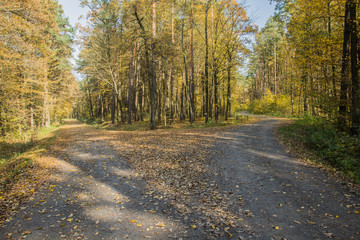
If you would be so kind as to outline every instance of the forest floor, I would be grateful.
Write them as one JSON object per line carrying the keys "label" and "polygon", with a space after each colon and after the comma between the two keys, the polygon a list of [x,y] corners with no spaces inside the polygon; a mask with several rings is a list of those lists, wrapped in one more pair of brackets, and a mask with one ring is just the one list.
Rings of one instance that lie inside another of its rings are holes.
{"label": "forest floor", "polygon": [[325,171],[309,165],[286,152],[274,135],[275,128],[287,120],[264,117],[258,122],[243,125],[218,128],[190,129],[178,129],[134,132],[124,131],[108,131],[91,128],[73,119],[59,131],[57,139],[53,141],[48,154],[42,159],[55,167],[38,192],[34,192],[29,201],[20,207],[18,213],[14,214],[0,230],[0,239],[205,239],[360,239],[360,196]]}

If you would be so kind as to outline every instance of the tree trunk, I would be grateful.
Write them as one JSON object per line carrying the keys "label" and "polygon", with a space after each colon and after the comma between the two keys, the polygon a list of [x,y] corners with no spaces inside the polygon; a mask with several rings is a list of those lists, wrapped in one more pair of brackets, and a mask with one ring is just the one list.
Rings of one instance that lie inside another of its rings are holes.
{"label": "tree trunk", "polygon": [[209,115],[209,58],[209,53],[208,34],[208,12],[209,8],[210,0],[209,0],[206,2],[205,9],[205,74],[204,78],[205,84],[205,114],[204,112],[205,118],[205,123],[209,122],[208,121]]}
{"label": "tree trunk", "polygon": [[153,0],[152,9],[153,13],[152,22],[152,35],[151,56],[151,64],[149,73],[150,73],[149,79],[150,83],[149,82],[150,92],[150,108],[151,106],[150,112],[150,116],[151,130],[156,130],[156,124],[155,120],[156,112],[156,98],[157,94],[156,93],[157,89],[156,76],[156,63],[155,50],[156,46],[155,42],[156,34],[156,2],[157,1]]}
{"label": "tree trunk", "polygon": [[163,99],[162,103],[163,103],[162,111],[163,115],[164,126],[168,125],[167,124],[167,100],[168,96],[167,91],[167,86],[166,81],[165,74],[166,73],[162,72],[162,81]]}
{"label": "tree trunk", "polygon": [[359,135],[360,125],[360,103],[359,80],[359,76],[358,55],[358,40],[357,17],[357,4],[355,0],[351,0],[350,14],[351,48],[351,67],[352,89],[352,121],[351,134],[355,135]]}
{"label": "tree trunk", "polygon": [[101,122],[104,122],[104,98],[102,93],[100,97],[101,105],[101,111],[100,112]]}
{"label": "tree trunk", "polygon": [[214,108],[215,114],[215,121],[218,121],[219,117],[219,101],[218,96],[219,98],[218,91],[218,72],[216,60],[214,57],[214,68],[213,72],[214,88],[214,104],[215,110]]}
{"label": "tree trunk", "polygon": [[[174,108],[173,104],[174,86],[174,69],[173,71],[174,65],[174,57],[171,57],[170,76],[169,75],[170,81],[170,121],[171,126],[174,122]],[[174,20],[175,12],[175,0],[173,0],[172,3],[171,25],[172,43],[171,48],[174,49],[175,41],[175,18]]]}
{"label": "tree trunk", "polygon": [[112,98],[111,113],[111,121],[113,125],[115,122],[116,112],[115,114],[116,108],[116,93],[113,85],[112,94]]}
{"label": "tree trunk", "polygon": [[192,9],[193,1],[191,1],[191,14],[190,21],[191,26],[190,35],[190,80],[189,89],[190,109],[190,122],[191,124],[195,122],[195,83],[194,76],[195,72],[194,65],[194,45],[193,32],[194,28],[193,23],[193,13]]}
{"label": "tree trunk", "polygon": [[275,106],[276,108],[277,100],[277,50],[276,41],[274,41],[274,88],[275,102]]}
{"label": "tree trunk", "polygon": [[180,120],[185,120],[185,116],[184,107],[185,109],[184,102],[184,94],[185,88],[184,83],[182,83],[181,94],[181,101],[180,105],[181,103],[180,110],[181,108],[180,113]]}
{"label": "tree trunk", "polygon": [[340,99],[339,113],[338,122],[338,128],[343,131],[346,129],[347,121],[346,122],[347,110],[348,88],[348,84],[349,62],[350,40],[351,36],[350,23],[350,16],[351,0],[347,0],[346,5],[345,14],[344,37],[343,47],[342,66],[341,76]]}
{"label": "tree trunk", "polygon": [[133,57],[130,49],[129,54],[129,61],[128,86],[128,124],[132,124],[132,117],[133,93],[133,74],[134,70],[133,61]]}
{"label": "tree trunk", "polygon": [[230,51],[228,51],[228,61],[227,78],[227,96],[226,107],[225,116],[225,120],[228,120],[229,117],[231,117],[231,71],[232,57]]}
{"label": "tree trunk", "polygon": [[158,118],[158,123],[161,124],[162,108],[162,94],[163,96],[162,88],[162,84],[161,73],[162,65],[161,67],[162,63],[160,59],[159,64],[159,75],[160,79],[158,80],[160,80],[158,86],[159,90],[158,88],[158,93],[157,97],[158,97],[157,101],[157,105],[158,111],[157,110]]}

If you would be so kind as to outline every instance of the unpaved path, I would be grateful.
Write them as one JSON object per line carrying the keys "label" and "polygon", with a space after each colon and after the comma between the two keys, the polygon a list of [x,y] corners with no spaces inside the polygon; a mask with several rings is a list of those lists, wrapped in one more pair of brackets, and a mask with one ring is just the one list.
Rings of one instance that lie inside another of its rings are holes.
{"label": "unpaved path", "polygon": [[331,178],[324,171],[306,165],[287,154],[274,138],[273,131],[279,120],[265,118],[257,123],[239,127],[216,129],[144,132],[136,133],[95,130],[73,121],[62,129],[57,140],[52,148],[52,158],[58,169],[49,179],[49,184],[45,185],[0,231],[0,239],[10,238],[45,239],[230,239],[360,239],[359,197]]}
{"label": "unpaved path", "polygon": [[234,131],[226,131],[222,133],[214,148],[223,153],[214,155],[212,164],[212,168],[217,172],[219,185],[231,191],[235,190],[241,194],[244,201],[243,207],[249,216],[247,220],[253,232],[253,237],[259,239],[360,239],[360,201],[360,197],[352,193],[343,185],[330,178],[328,173],[316,168],[309,166],[287,154],[274,137],[274,130],[279,120],[265,118],[261,121],[246,127],[241,127]]}

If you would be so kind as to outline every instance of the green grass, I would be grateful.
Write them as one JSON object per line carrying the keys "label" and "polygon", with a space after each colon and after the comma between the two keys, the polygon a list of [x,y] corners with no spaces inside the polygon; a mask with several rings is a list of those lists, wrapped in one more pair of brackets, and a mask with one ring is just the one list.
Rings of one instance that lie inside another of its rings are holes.
{"label": "green grass", "polygon": [[360,183],[360,137],[353,137],[346,133],[338,132],[332,124],[324,120],[317,118],[306,116],[304,118],[296,121],[291,125],[281,127],[279,131],[285,142],[289,143],[296,152],[301,153],[307,158],[314,162],[316,162],[335,169],[346,177],[358,184]]}
{"label": "green grass", "polygon": [[[227,121],[221,118],[217,121],[210,119],[206,124],[204,118],[197,118],[193,124],[190,124],[188,119],[184,120],[174,120],[174,124],[170,125],[169,121],[166,125],[157,123],[157,129],[189,129],[206,128],[228,126],[235,125],[244,123],[249,121],[249,116],[244,116],[240,114],[235,114],[235,117],[229,118]],[[150,124],[148,120],[144,121],[133,122],[132,124],[123,123],[119,123],[113,124],[106,122],[101,123],[100,121],[84,119],[79,119],[84,123],[92,127],[100,129],[112,130],[125,131],[147,131],[151,129]]]}
{"label": "green grass", "polygon": [[41,156],[41,155],[48,147],[53,139],[56,137],[58,126],[52,126],[48,128],[43,128],[36,132],[27,132],[21,135],[12,135],[5,137],[0,138],[0,191],[6,191],[8,183],[12,183],[17,176],[21,172],[32,164],[36,158]]}

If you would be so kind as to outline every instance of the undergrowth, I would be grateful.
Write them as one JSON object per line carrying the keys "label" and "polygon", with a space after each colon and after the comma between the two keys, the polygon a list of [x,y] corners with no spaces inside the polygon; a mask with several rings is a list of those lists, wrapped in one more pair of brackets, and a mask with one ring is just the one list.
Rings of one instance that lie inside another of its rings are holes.
{"label": "undergrowth", "polygon": [[[206,124],[204,118],[197,118],[193,124],[190,124],[188,120],[174,120],[173,125],[168,120],[166,126],[163,122],[161,123],[157,122],[157,129],[187,129],[191,128],[195,129],[200,128],[206,128],[227,126],[241,124],[249,121],[249,117],[239,114],[235,114],[235,116],[230,118],[227,120],[221,118],[217,121],[210,119]],[[109,130],[132,131],[146,131],[151,130],[149,120],[133,122],[132,124],[120,123],[112,124],[108,122],[102,122],[98,120],[80,119],[84,123],[91,126],[96,128]]]}
{"label": "undergrowth", "polygon": [[353,137],[346,133],[338,132],[332,124],[325,120],[308,116],[305,116],[304,118],[297,120],[294,124],[281,127],[278,132],[283,136],[284,141],[290,144],[297,153],[300,153],[311,160],[331,167],[342,173],[357,184],[360,184],[360,136]]}
{"label": "undergrowth", "polygon": [[14,183],[16,180],[18,175],[33,163],[33,162],[50,144],[51,140],[55,138],[56,134],[49,134],[56,130],[59,126],[53,125],[52,127],[39,129],[38,131],[32,131],[26,132],[21,135],[11,135],[4,137],[0,138],[0,191],[3,192],[7,190],[9,183]]}

